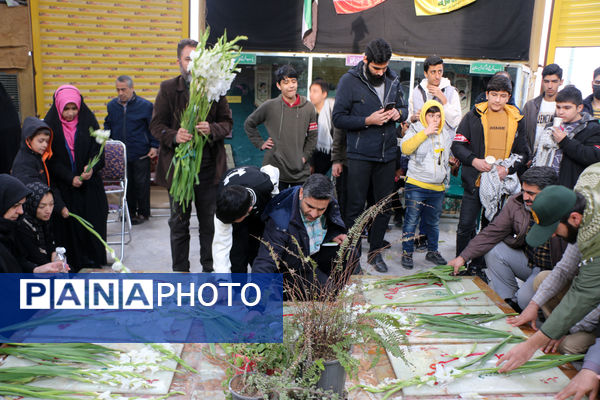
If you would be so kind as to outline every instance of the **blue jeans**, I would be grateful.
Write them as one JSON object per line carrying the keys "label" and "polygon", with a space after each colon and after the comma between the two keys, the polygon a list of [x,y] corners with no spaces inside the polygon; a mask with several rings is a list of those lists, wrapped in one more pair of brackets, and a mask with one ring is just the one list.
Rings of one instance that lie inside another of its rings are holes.
{"label": "blue jeans", "polygon": [[414,250],[414,236],[419,217],[421,220],[421,226],[426,230],[419,233],[427,235],[427,247],[428,251],[438,251],[439,229],[439,224],[445,192],[429,190],[407,183],[405,186],[405,201],[406,209],[403,228],[403,251],[407,253],[412,254]]}

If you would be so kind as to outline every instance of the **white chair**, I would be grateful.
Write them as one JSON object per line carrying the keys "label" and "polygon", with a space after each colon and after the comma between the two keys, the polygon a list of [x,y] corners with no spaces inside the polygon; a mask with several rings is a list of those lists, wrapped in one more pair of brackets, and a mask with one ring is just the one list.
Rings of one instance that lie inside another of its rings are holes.
{"label": "white chair", "polygon": [[[120,260],[124,260],[124,253],[125,245],[131,241],[131,221],[126,199],[128,182],[127,179],[127,170],[126,147],[123,142],[116,140],[107,140],[104,151],[105,159],[105,165],[100,173],[103,180],[105,191],[109,205],[109,217],[106,223],[120,223],[120,233],[107,233],[108,237],[118,236],[120,239],[116,241],[107,241],[108,244],[117,244],[121,245]],[[110,217],[111,213],[115,217]]]}

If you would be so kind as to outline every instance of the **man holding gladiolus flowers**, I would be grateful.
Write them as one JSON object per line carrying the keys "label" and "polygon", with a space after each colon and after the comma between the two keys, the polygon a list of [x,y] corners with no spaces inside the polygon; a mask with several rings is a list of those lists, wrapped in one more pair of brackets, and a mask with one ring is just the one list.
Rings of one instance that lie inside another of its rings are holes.
{"label": "man holding gladiolus flowers", "polygon": [[[225,97],[221,95],[218,101],[214,101],[206,118],[195,125],[196,133],[181,127],[181,117],[189,102],[189,88],[193,77],[187,67],[192,60],[191,54],[199,43],[194,40],[184,39],[179,42],[177,49],[177,61],[181,74],[174,78],[162,82],[155,101],[152,120],[150,126],[151,134],[160,141],[158,166],[156,172],[156,182],[170,190],[173,182],[174,169],[172,163],[176,150],[180,145],[192,141],[195,135],[203,135],[209,139],[203,149],[201,165],[197,183],[193,186],[194,200],[199,224],[200,238],[200,259],[204,273],[214,270],[211,248],[214,230],[213,219],[215,207],[217,185],[226,168],[226,156],[223,139],[231,133],[233,123],[231,111]],[[172,265],[174,271],[186,272],[190,270],[189,256],[189,222],[191,214],[191,203],[186,206],[177,201],[169,194],[171,215],[169,219]]]}

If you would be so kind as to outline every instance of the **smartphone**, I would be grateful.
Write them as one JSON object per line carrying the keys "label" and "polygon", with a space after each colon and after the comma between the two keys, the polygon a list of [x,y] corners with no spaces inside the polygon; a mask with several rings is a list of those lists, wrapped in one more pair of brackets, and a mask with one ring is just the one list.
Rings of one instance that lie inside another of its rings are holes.
{"label": "smartphone", "polygon": [[395,102],[390,102],[392,103],[387,103],[385,106],[384,111],[388,111],[394,108],[395,108]]}

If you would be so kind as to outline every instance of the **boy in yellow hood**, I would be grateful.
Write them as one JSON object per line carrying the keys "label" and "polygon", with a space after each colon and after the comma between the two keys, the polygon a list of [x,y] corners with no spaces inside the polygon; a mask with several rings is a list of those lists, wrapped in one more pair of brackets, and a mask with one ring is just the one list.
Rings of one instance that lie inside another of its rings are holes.
{"label": "boy in yellow hood", "polygon": [[426,260],[438,265],[445,265],[446,261],[438,251],[439,224],[445,192],[445,186],[448,181],[450,168],[448,163],[452,140],[451,133],[444,121],[444,110],[442,104],[434,100],[429,100],[422,107],[419,120],[411,125],[401,143],[402,153],[409,156],[405,194],[406,211],[403,228],[403,247],[402,266],[408,269],[413,269],[414,234],[418,221],[422,219],[421,226],[425,228],[425,232],[420,232],[428,237]]}

